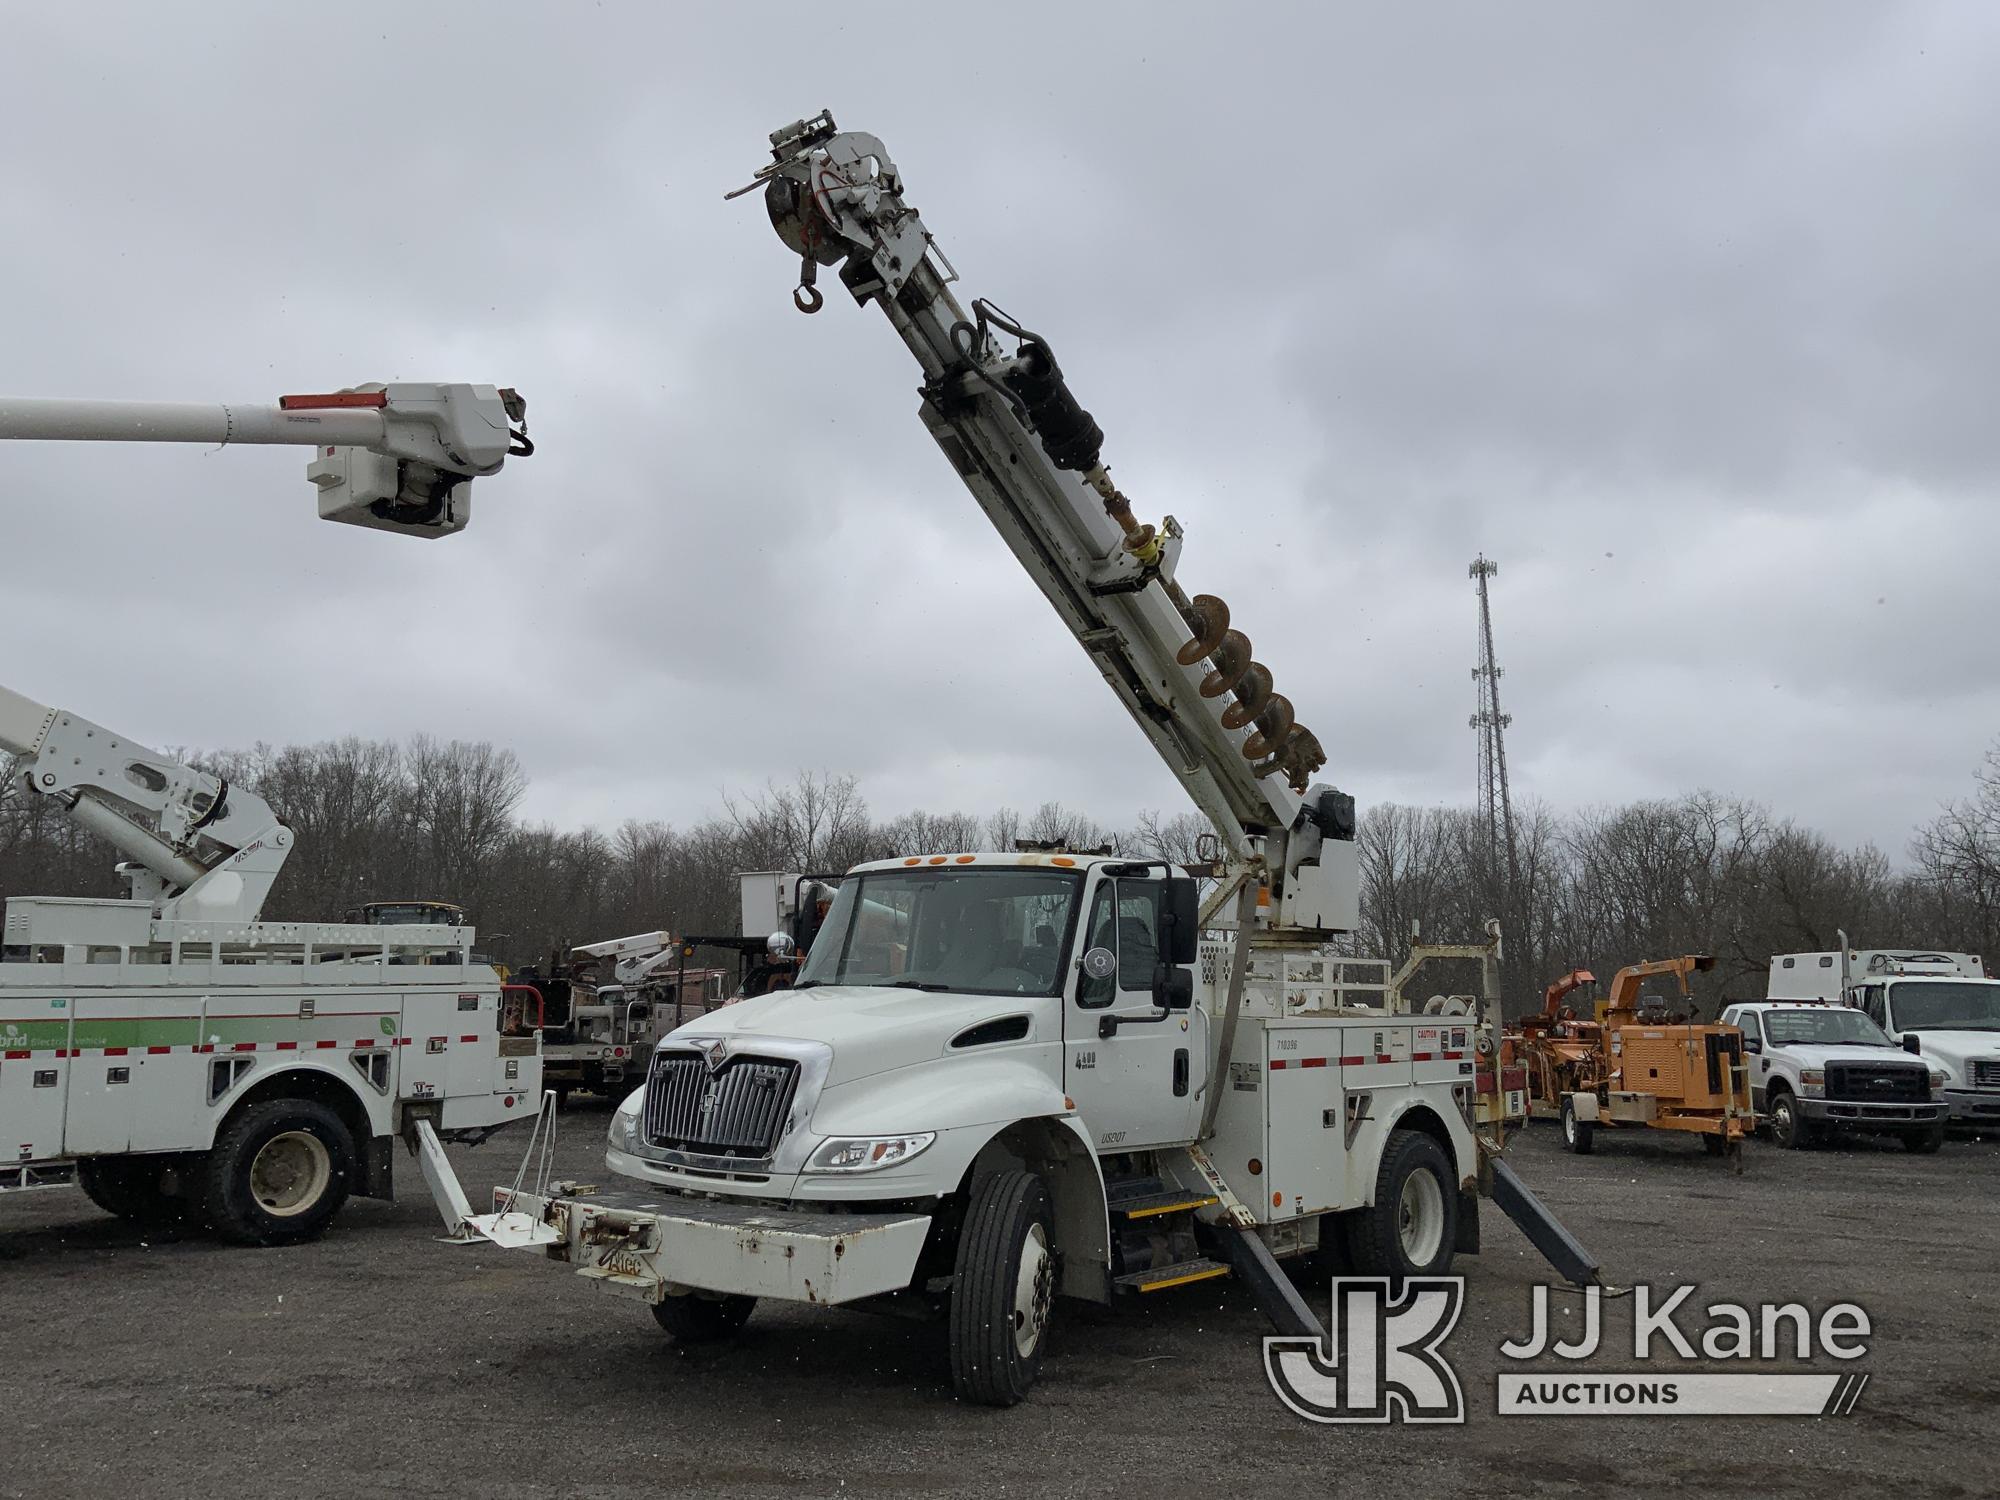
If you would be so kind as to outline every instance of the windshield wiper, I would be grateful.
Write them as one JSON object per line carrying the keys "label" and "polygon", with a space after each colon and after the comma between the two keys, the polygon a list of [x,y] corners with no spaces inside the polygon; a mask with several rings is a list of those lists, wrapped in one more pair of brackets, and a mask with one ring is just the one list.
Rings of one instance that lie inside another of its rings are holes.
{"label": "windshield wiper", "polygon": [[891,982],[887,987],[906,988],[915,989],[928,992],[949,992],[949,986],[941,983],[922,981],[910,979],[902,979]]}
{"label": "windshield wiper", "polygon": [[802,990],[821,986],[825,981],[811,980],[796,982],[788,988],[795,990]]}

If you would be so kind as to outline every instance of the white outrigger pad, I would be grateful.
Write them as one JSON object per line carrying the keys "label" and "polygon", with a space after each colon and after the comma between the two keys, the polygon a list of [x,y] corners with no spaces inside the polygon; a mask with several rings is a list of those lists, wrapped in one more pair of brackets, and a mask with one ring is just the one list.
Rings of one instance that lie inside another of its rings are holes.
{"label": "white outrigger pad", "polygon": [[[459,1244],[489,1241],[504,1248],[522,1248],[552,1244],[562,1238],[556,1228],[524,1212],[512,1210],[475,1215],[429,1121],[418,1120],[416,1130],[421,1168],[448,1231],[442,1242]],[[555,1138],[556,1094],[545,1091],[509,1200],[520,1194],[531,1161],[538,1162],[534,1190],[541,1198],[547,1198]]]}

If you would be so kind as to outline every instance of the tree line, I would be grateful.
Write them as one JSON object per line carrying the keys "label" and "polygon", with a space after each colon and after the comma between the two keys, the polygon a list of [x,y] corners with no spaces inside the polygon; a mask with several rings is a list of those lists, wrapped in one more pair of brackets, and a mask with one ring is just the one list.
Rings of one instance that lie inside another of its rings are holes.
{"label": "tree line", "polygon": [[[1051,801],[1031,811],[917,812],[876,820],[855,777],[811,771],[724,800],[721,813],[681,827],[633,818],[609,832],[525,821],[518,813],[529,779],[510,749],[418,736],[401,743],[357,739],[188,757],[265,797],[298,838],[265,912],[271,919],[332,920],[368,899],[445,899],[466,906],[481,929],[480,949],[519,966],[564,945],[659,928],[689,935],[734,935],[738,924],[737,873],[749,870],[838,871],[868,858],[1011,847],[1027,839],[1191,863],[1204,825],[1197,815],[1149,813],[1122,829]],[[1967,795],[1916,830],[1900,867],[1873,846],[1845,847],[1754,802],[1706,792],[1572,812],[1532,803],[1517,807],[1512,863],[1494,850],[1486,823],[1472,808],[1376,805],[1360,821],[1361,927],[1339,945],[1346,953],[1402,960],[1411,940],[1471,941],[1494,915],[1506,930],[1505,994],[1512,1013],[1534,1003],[1546,983],[1579,966],[1606,978],[1625,963],[1700,951],[1719,959],[1698,992],[1706,1014],[1721,1000],[1759,997],[1771,953],[1835,947],[1841,929],[1858,945],[1916,945],[2000,953],[2000,746],[1995,746]],[[0,793],[0,894],[120,895],[112,851],[10,775]]]}

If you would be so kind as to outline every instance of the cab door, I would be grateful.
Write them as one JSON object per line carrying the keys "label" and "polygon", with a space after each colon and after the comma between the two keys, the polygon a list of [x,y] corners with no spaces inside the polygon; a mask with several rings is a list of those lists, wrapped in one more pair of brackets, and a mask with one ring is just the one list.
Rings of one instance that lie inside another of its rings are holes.
{"label": "cab door", "polygon": [[1193,1140],[1208,1049],[1207,1016],[1193,1008],[1162,1013],[1154,998],[1154,973],[1162,951],[1165,881],[1156,877],[1121,876],[1101,879],[1090,895],[1072,964],[1064,1005],[1065,1087],[1100,1152],[1123,1152]]}

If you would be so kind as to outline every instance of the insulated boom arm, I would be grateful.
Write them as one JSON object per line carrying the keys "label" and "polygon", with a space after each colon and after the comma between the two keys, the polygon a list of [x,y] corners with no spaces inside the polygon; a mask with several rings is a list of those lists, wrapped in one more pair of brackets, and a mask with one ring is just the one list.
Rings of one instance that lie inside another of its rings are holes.
{"label": "insulated boom arm", "polygon": [[525,403],[516,392],[491,386],[401,383],[369,385],[332,393],[281,397],[275,407],[0,398],[0,439],[312,446],[319,450],[306,474],[318,490],[321,518],[423,536],[451,535],[468,524],[471,479],[499,472],[506,458],[533,452],[525,430]]}
{"label": "insulated boom arm", "polygon": [[1335,930],[1353,925],[1353,799],[1309,780],[1326,759],[1315,736],[1299,724],[1218,597],[1186,595],[1174,579],[1183,533],[1171,516],[1157,529],[1139,522],[1102,461],[1103,434],[1071,394],[1048,343],[980,300],[967,312],[948,288],[956,278],[914,209],[904,202],[899,174],[878,138],[837,129],[826,113],[773,133],[773,162],[757,173],[775,228],[803,265],[796,303],[807,313],[818,310],[817,267],[833,265],[858,303],[879,305],[922,368],[920,417],[982,509],[1221,838],[1233,863],[1264,866],[1284,926]]}
{"label": "insulated boom arm", "polygon": [[133,899],[155,902],[163,918],[254,922],[292,846],[289,833],[263,799],[218,777],[170,759],[66,711],[48,707],[0,686],[0,754],[16,756],[15,774],[31,793],[54,797],[76,821],[114,845],[134,863],[120,867],[130,882]]}

